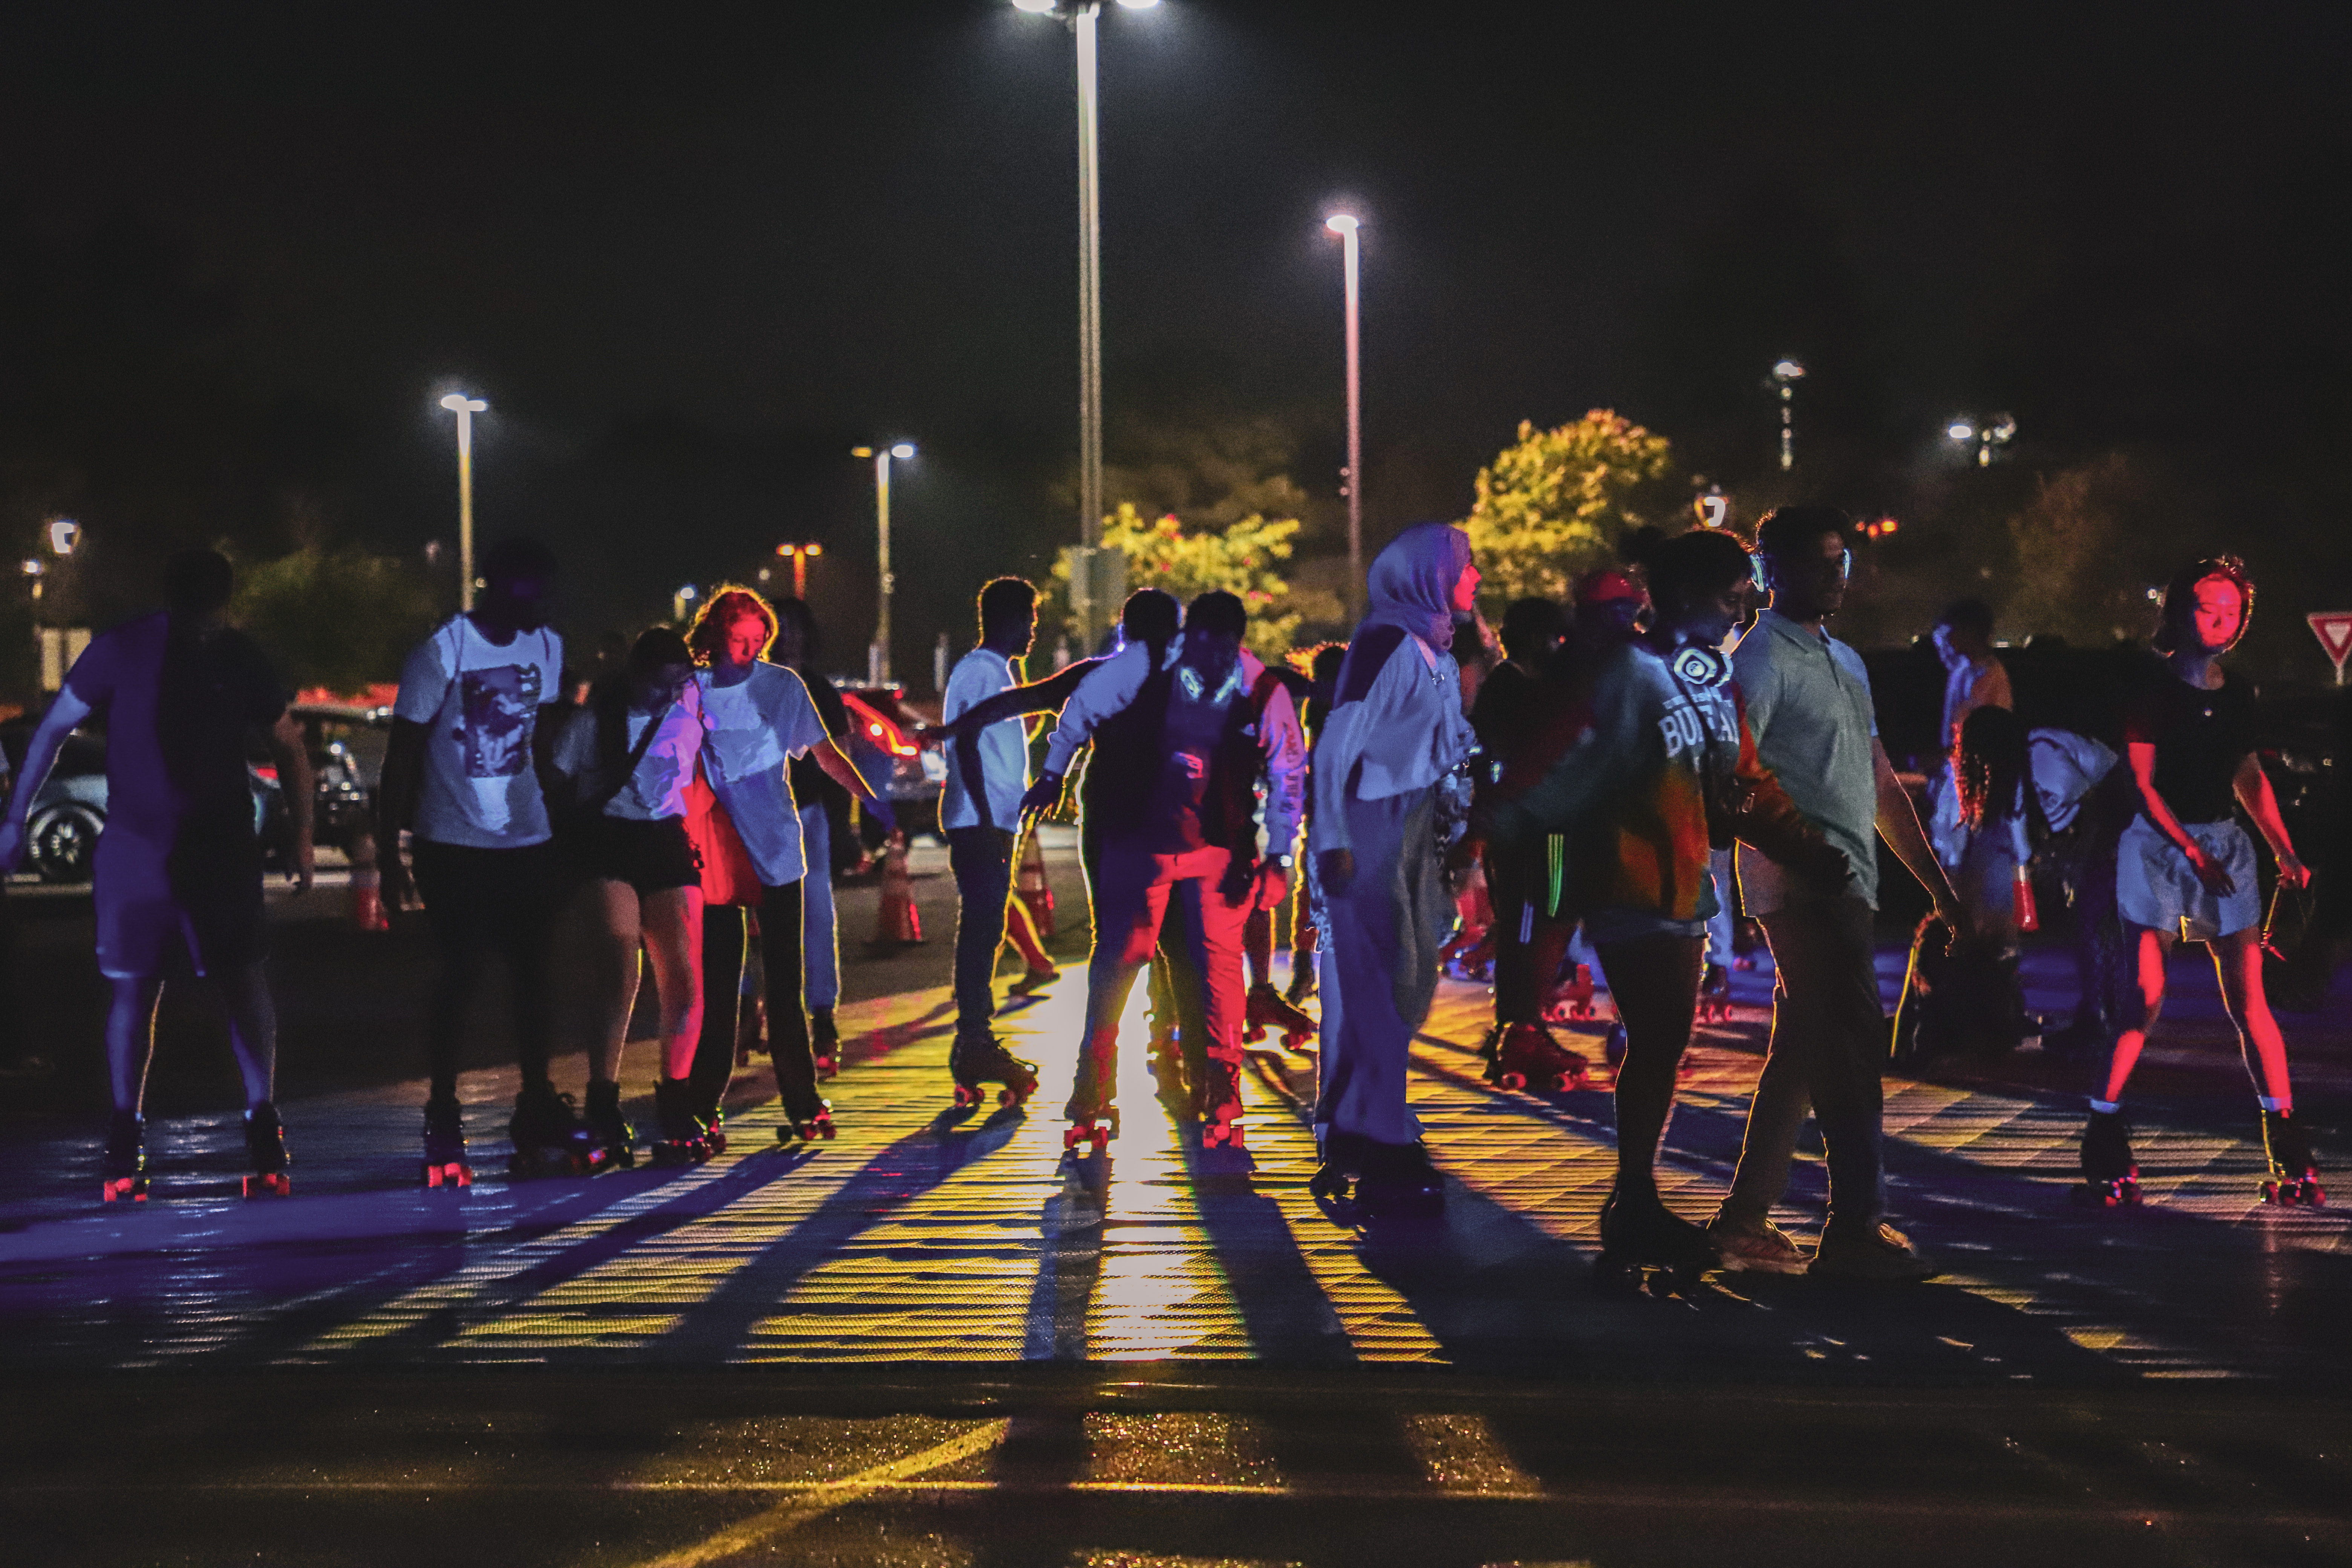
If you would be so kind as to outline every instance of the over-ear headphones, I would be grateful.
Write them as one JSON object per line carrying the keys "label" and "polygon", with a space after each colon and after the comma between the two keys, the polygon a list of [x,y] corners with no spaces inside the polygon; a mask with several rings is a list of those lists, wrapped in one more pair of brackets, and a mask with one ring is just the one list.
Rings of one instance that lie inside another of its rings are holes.
{"label": "over-ear headphones", "polygon": [[1699,644],[1690,644],[1677,650],[1671,659],[1671,668],[1677,679],[1689,685],[1704,689],[1713,689],[1729,681],[1733,673],[1732,662],[1717,648]]}

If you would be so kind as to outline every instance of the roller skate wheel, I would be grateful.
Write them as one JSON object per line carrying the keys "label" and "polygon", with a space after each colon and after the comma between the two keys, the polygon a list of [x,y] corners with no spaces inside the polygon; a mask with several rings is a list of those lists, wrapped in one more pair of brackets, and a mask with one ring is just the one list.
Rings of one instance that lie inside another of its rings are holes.
{"label": "roller skate wheel", "polygon": [[1351,1184],[1345,1173],[1328,1168],[1318,1170],[1311,1178],[1308,1184],[1310,1194],[1316,1198],[1337,1202],[1346,1200]]}
{"label": "roller skate wheel", "polygon": [[982,1092],[978,1087],[958,1084],[953,1090],[954,1104],[959,1108],[969,1108],[977,1106],[982,1100]]}
{"label": "roller skate wheel", "polygon": [[819,1056],[814,1058],[814,1067],[815,1076],[820,1079],[828,1079],[837,1077],[839,1070],[839,1058],[830,1056]]}
{"label": "roller skate wheel", "polygon": [[814,1136],[824,1141],[831,1141],[835,1138],[836,1132],[835,1123],[830,1116],[821,1116],[814,1124]]}
{"label": "roller skate wheel", "polygon": [[1019,1090],[1013,1087],[1007,1086],[1000,1090],[996,1098],[1000,1107],[1017,1107],[1024,1103],[1027,1097],[1026,1093]]}
{"label": "roller skate wheel", "polygon": [[429,1189],[461,1189],[472,1185],[472,1175],[468,1167],[461,1162],[427,1163],[424,1168],[425,1185]]}
{"label": "roller skate wheel", "polygon": [[1243,1037],[1245,1043],[1256,1043],[1262,1041],[1266,1037],[1267,1028],[1262,1024],[1252,1024],[1245,1028]]}
{"label": "roller skate wheel", "polygon": [[1523,1090],[1527,1086],[1527,1079],[1524,1074],[1515,1071],[1506,1071],[1499,1075],[1496,1081],[1503,1089],[1515,1091]]}
{"label": "roller skate wheel", "polygon": [[134,1203],[144,1203],[148,1197],[147,1184],[143,1179],[133,1177],[109,1178],[103,1184],[102,1201],[110,1204],[125,1200]]}
{"label": "roller skate wheel", "polygon": [[247,1199],[290,1196],[290,1178],[281,1172],[264,1174],[248,1174],[243,1181],[243,1196]]}
{"label": "roller skate wheel", "polygon": [[1074,1125],[1066,1130],[1065,1135],[1065,1152],[1076,1150],[1089,1135],[1089,1129],[1082,1125]]}
{"label": "roller skate wheel", "polygon": [[1097,1156],[1107,1152],[1107,1147],[1111,1136],[1110,1129],[1099,1125],[1092,1130],[1089,1140],[1093,1151]]}

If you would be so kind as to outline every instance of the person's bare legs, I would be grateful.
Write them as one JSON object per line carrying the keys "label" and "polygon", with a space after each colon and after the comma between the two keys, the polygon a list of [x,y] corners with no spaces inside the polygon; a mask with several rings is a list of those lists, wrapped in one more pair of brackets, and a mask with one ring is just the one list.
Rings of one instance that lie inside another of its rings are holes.
{"label": "person's bare legs", "polygon": [[2292,1110],[2291,1082],[2284,1042],[2265,997],[2262,949],[2256,931],[2247,930],[2216,941],[2210,945],[2225,1007],[2237,1030],[2250,1076],[2269,1108],[2284,1113]]}
{"label": "person's bare legs", "polygon": [[[2126,928],[2137,931],[2137,991],[2140,1012],[2135,1024],[2120,1032],[2115,1043],[2102,1100],[2108,1104],[2117,1103],[2162,1008],[2166,986],[2166,966],[2174,940],[2166,933],[2147,927]],[[2281,1069],[2284,1074],[2284,1053],[2281,1049]],[[2271,1033],[2276,1037],[2274,1023]]]}
{"label": "person's bare legs", "polygon": [[644,947],[653,971],[659,1005],[664,1077],[676,1080],[690,1077],[702,1026],[704,1002],[701,970],[702,895],[699,887],[683,887],[648,893],[639,900]]}
{"label": "person's bare legs", "polygon": [[278,1024],[273,997],[263,963],[257,962],[220,976],[232,1046],[242,1079],[248,1110],[273,1099]]}
{"label": "person's bare legs", "polygon": [[590,1022],[585,1040],[592,1082],[615,1082],[640,977],[639,950],[642,931],[639,897],[626,882],[595,878],[583,888],[583,962],[580,967],[583,1001]]}
{"label": "person's bare legs", "polygon": [[110,978],[111,994],[105,1034],[113,1108],[118,1111],[138,1112],[142,1108],[144,1088],[152,1048],[154,1022],[163,985],[160,974]]}

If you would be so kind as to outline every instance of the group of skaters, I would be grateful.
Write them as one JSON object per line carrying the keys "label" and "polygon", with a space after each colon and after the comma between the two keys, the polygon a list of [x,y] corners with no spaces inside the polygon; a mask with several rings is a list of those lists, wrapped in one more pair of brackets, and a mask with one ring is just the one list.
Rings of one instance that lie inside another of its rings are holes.
{"label": "group of skaters", "polygon": [[[2019,728],[1981,605],[1956,605],[1936,634],[1950,674],[1929,830],[1881,742],[1864,661],[1826,629],[1847,593],[1852,521],[1832,507],[1789,506],[1763,519],[1754,545],[1706,528],[1649,544],[1637,566],[1591,573],[1568,604],[1515,604],[1500,645],[1476,610],[1480,576],[1466,533],[1435,522],[1406,529],[1373,561],[1351,638],[1270,667],[1247,649],[1247,607],[1233,594],[1134,594],[1105,653],[1024,682],[1038,613],[1032,584],[1000,577],[978,594],[979,639],[946,683],[940,821],[960,900],[950,1070],[957,1106],[1028,1101],[1039,1075],[995,1034],[996,972],[1024,840],[1045,814],[1075,807],[1096,932],[1066,1147],[1085,1160],[1118,1133],[1118,1028],[1137,978],[1153,971],[1155,1068],[1207,1149],[1242,1143],[1244,1037],[1271,1025],[1298,1044],[1318,995],[1315,1194],[1332,1213],[1369,1219],[1438,1209],[1444,1188],[1407,1100],[1411,1043],[1431,1009],[1462,878],[1482,867],[1496,921],[1489,1079],[1507,1089],[1573,1088],[1588,1065],[1551,1032],[1547,1003],[1580,929],[1618,1011],[1617,1176],[1600,1221],[1604,1280],[1726,1268],[1906,1281],[1937,1269],[1887,1215],[1881,1080],[1890,1045],[1874,959],[1881,839],[1961,947],[2013,962],[2023,868],[2058,816],[2123,797],[2104,893],[2137,987],[2105,1005],[2116,1023],[2082,1151],[2087,1192],[2121,1200],[2136,1178],[2119,1101],[2158,1011],[2173,944],[2209,943],[2257,1084],[2274,1187],[2286,1202],[2321,1197],[2262,979],[2258,868],[2239,805],[2268,841],[2282,883],[2307,884],[2253,751],[2251,692],[2219,662],[2246,631],[2255,589],[2233,557],[2194,562],[2166,590],[2153,668],[2113,752]],[[749,964],[756,950],[784,1141],[833,1136],[821,1084],[840,1064],[825,788],[871,802],[837,694],[814,676],[807,606],[722,585],[687,628],[653,626],[577,701],[549,617],[555,562],[535,544],[510,541],[485,557],[481,599],[420,643],[404,667],[379,804],[386,901],[424,910],[443,958],[428,1027],[427,1184],[470,1181],[457,1089],[458,1033],[493,953],[511,977],[521,1086],[510,1125],[516,1169],[591,1171],[635,1159],[617,1079],[642,966],[659,997],[656,1161],[698,1161],[722,1147]],[[162,977],[179,958],[223,984],[247,1093],[255,1191],[286,1191],[257,841],[243,759],[257,727],[287,782],[297,882],[311,876],[309,764],[265,658],[224,621],[229,563],[204,551],[171,563],[168,610],[94,639],[35,734],[0,834],[0,864],[15,865],[28,805],[73,725],[106,710],[112,808],[95,889],[115,1107],[105,1195],[143,1194],[140,1105]],[[1705,1226],[1668,1210],[1654,1177],[1682,1066],[1733,900],[1769,943],[1776,976],[1772,1030],[1731,1188]],[[1772,1223],[1809,1111],[1827,1149],[1828,1214],[1811,1254]],[[584,1108],[553,1088],[548,1062],[566,1029],[590,1066]],[[1294,961],[1288,996],[1273,989],[1273,913],[1290,909]]]}

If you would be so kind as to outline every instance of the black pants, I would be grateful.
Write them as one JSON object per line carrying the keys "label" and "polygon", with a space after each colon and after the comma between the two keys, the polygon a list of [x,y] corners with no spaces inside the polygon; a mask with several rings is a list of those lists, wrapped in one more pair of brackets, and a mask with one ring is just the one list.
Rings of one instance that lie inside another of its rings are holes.
{"label": "black pants", "polygon": [[[767,1040],[780,1096],[789,1115],[803,1119],[814,1111],[818,1096],[804,994],[802,881],[763,888],[758,922],[767,1013]],[[750,955],[746,910],[735,905],[705,905],[703,942],[704,1015],[692,1072],[698,1105],[716,1108],[732,1073],[740,1028],[742,979]]]}
{"label": "black pants", "polygon": [[1832,1221],[1842,1226],[1874,1225],[1884,1215],[1881,1073],[1890,1040],[1874,963],[1873,910],[1860,898],[1802,901],[1760,917],[1777,972],[1774,1014],[1765,1068],[1754,1098],[1740,1160],[1722,1213],[1741,1224],[1763,1220],[1784,1192],[1798,1137],[1810,1103],[1826,1145]]}
{"label": "black pants", "polygon": [[1013,887],[1014,835],[1003,829],[974,826],[948,829],[951,867],[960,900],[954,962],[954,991],[960,1036],[977,1037],[988,1033],[994,1013],[992,987],[996,960],[1006,935],[1006,903]]}
{"label": "black pants", "polygon": [[1495,918],[1495,1021],[1499,1025],[1541,1022],[1546,995],[1565,960],[1576,922],[1545,915],[1540,907],[1549,897],[1548,868],[1540,855],[1531,856],[1523,851],[1508,855],[1489,853],[1484,861]]}
{"label": "black pants", "polygon": [[547,1084],[551,1036],[549,960],[554,921],[566,884],[561,853],[552,842],[515,848],[487,848],[416,840],[412,854],[414,879],[441,952],[442,965],[427,1027],[431,1094],[436,1099],[455,1098],[458,1061],[458,1033],[465,1011],[477,993],[488,955],[498,953],[509,966],[519,1064],[526,1089]]}
{"label": "black pants", "polygon": [[1654,1166],[1670,1116],[1679,1066],[1692,1033],[1704,962],[1705,938],[1664,934],[1599,945],[1597,952],[1612,998],[1626,1031],[1626,1054],[1617,1074],[1614,1099],[1618,1130],[1619,1192],[1654,1192]]}

